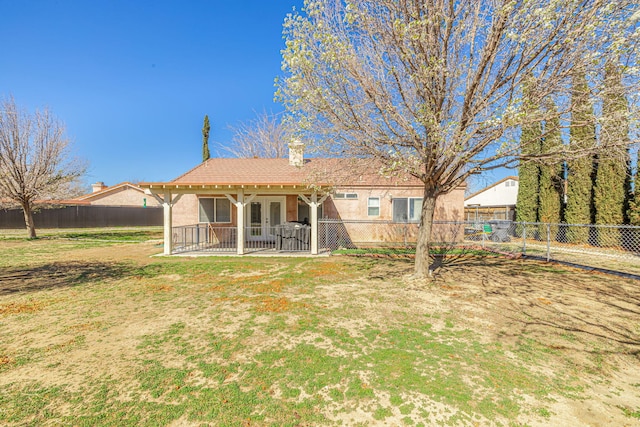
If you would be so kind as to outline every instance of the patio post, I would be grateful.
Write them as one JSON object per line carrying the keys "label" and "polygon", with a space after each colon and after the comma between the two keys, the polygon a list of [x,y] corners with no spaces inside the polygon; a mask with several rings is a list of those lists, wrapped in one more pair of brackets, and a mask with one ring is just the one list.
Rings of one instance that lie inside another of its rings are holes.
{"label": "patio post", "polygon": [[318,200],[317,193],[318,192],[314,191],[311,196],[310,210],[311,220],[311,246],[310,250],[312,255],[318,255]]}
{"label": "patio post", "polygon": [[164,195],[163,205],[164,219],[164,252],[163,250],[164,255],[171,255],[172,253],[172,196],[170,191],[167,191]]}
{"label": "patio post", "polygon": [[238,189],[236,206],[237,208],[237,255],[243,255],[245,250],[245,232],[244,217],[245,219],[244,210],[245,205],[244,198],[244,189]]}

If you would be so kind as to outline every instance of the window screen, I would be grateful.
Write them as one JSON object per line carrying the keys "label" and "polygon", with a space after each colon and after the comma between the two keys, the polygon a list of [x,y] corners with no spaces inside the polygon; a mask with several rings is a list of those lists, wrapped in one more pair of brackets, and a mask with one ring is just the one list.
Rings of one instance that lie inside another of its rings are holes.
{"label": "window screen", "polygon": [[407,222],[408,216],[408,207],[406,198],[393,198],[393,222]]}
{"label": "window screen", "polygon": [[199,198],[199,222],[204,223],[231,223],[231,204],[229,200],[225,198]]}
{"label": "window screen", "polygon": [[422,198],[393,198],[393,222],[418,222],[420,221],[422,206]]}
{"label": "window screen", "polygon": [[217,198],[219,199],[215,199],[215,222],[220,223],[231,223],[231,205],[228,199]]}
{"label": "window screen", "polygon": [[422,207],[422,199],[416,198],[412,198],[410,199],[409,200],[409,221],[413,222],[417,222],[420,220]]}
{"label": "window screen", "polygon": [[210,198],[199,198],[199,222],[203,223],[206,222],[214,222],[214,200],[216,199]]}

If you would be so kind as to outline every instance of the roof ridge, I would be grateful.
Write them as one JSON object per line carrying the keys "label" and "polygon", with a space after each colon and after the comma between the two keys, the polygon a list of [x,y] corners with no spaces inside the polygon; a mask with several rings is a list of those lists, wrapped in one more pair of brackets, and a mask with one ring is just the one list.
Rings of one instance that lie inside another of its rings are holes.
{"label": "roof ridge", "polygon": [[512,180],[519,181],[519,180],[518,176],[508,176],[476,192],[470,195],[464,199],[466,201],[489,189],[494,187],[510,179]]}
{"label": "roof ridge", "polygon": [[210,158],[205,161],[195,166],[177,177],[169,181],[170,182],[175,181],[181,178],[190,173],[194,170],[200,167],[201,167],[213,159],[211,158]]}
{"label": "roof ridge", "polygon": [[93,196],[104,194],[114,190],[120,187],[129,186],[133,187],[134,189],[143,192],[145,191],[138,185],[128,181],[125,181],[120,183],[107,187],[99,191],[90,193],[76,197],[77,198],[69,200],[84,200],[92,197]]}

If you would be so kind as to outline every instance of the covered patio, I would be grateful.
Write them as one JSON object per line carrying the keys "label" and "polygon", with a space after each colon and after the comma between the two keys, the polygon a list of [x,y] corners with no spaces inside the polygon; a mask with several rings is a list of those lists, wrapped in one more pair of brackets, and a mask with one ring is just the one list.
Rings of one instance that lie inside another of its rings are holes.
{"label": "covered patio", "polygon": [[[164,208],[164,255],[192,252],[199,253],[221,253],[243,255],[269,252],[318,254],[318,208],[328,196],[330,188],[316,187],[312,189],[305,185],[293,184],[205,184],[168,182],[170,183],[142,183],[145,193],[156,199]],[[184,198],[195,199],[198,209],[198,222],[174,225],[174,214],[179,201]],[[303,219],[300,214],[308,214]]]}
{"label": "covered patio", "polygon": [[[171,181],[138,183],[147,195],[155,198],[163,208],[164,226],[164,254],[191,253],[251,254],[262,253],[292,253],[316,255],[324,248],[346,245],[356,239],[364,241],[391,241],[396,238],[390,230],[409,222],[417,222],[425,185],[415,177],[381,173],[381,166],[369,158],[303,158],[302,144],[294,141],[290,144],[289,158],[210,158]],[[464,188],[462,187],[439,200],[437,210],[440,219],[456,218],[462,214]],[[341,223],[324,223],[319,231],[319,217],[336,220]],[[384,226],[374,225],[371,221],[382,222]],[[342,221],[356,222],[342,225]]]}

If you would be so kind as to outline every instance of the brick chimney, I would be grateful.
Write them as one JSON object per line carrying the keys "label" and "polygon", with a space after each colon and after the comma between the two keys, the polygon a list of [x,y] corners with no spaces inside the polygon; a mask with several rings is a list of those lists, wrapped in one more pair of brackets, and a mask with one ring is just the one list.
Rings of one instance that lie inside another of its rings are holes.
{"label": "brick chimney", "polygon": [[107,187],[104,182],[97,182],[93,184],[92,185],[92,192],[95,193],[103,190],[107,188]]}
{"label": "brick chimney", "polygon": [[289,163],[291,166],[302,167],[304,163],[304,144],[296,139],[294,139],[288,144],[289,148]]}

